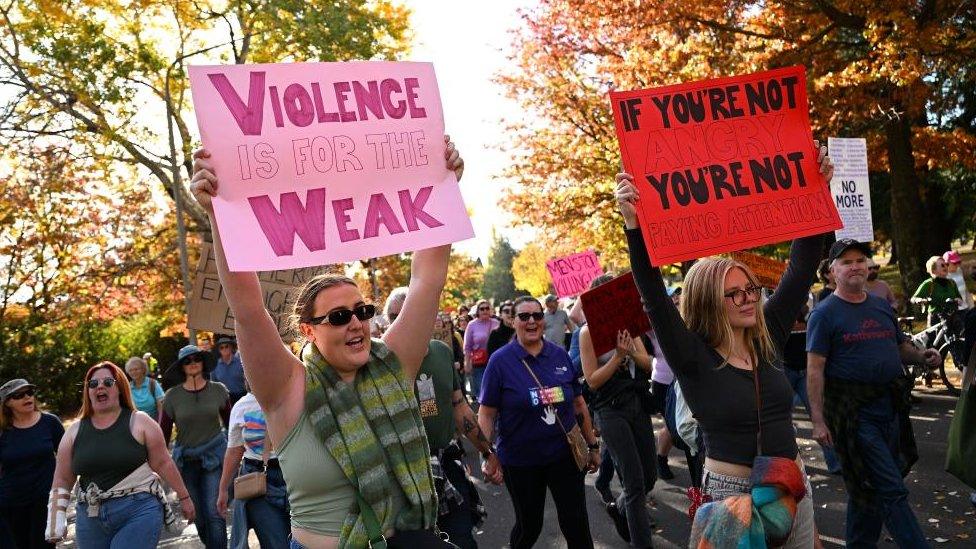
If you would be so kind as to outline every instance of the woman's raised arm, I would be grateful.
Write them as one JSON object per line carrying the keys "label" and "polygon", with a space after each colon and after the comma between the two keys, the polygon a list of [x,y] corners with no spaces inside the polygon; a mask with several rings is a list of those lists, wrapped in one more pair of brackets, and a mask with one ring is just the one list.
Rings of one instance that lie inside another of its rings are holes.
{"label": "woman's raised arm", "polygon": [[[410,379],[414,379],[426,354],[439,304],[440,296],[446,282],[451,245],[445,245],[414,252],[411,266],[411,277],[407,296],[400,314],[383,336],[383,340],[400,360],[405,373]],[[445,158],[447,168],[454,171],[459,181],[464,169],[464,163],[449,136],[445,136],[446,143]]]}
{"label": "woman's raised arm", "polygon": [[236,320],[235,329],[247,379],[262,409],[269,411],[276,410],[287,398],[291,380],[296,375],[303,375],[303,366],[283,343],[274,322],[264,306],[262,292],[256,272],[231,272],[228,268],[221,241],[221,236],[214,216],[212,199],[219,191],[218,180],[210,160],[210,154],[205,148],[194,152],[194,173],[191,185],[191,192],[210,217],[216,262],[221,285]]}

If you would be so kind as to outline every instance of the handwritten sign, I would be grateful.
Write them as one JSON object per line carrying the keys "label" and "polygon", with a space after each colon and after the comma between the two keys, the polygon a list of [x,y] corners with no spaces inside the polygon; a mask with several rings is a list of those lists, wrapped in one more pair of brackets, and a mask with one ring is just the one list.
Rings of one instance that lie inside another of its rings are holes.
{"label": "handwritten sign", "polygon": [[580,296],[585,317],[600,321],[587,323],[595,353],[599,356],[615,348],[617,341],[617,333],[621,330],[627,330],[631,336],[636,338],[650,329],[650,324],[641,304],[641,299],[632,275],[628,272],[610,281],[584,293]]}
{"label": "handwritten sign", "polygon": [[835,231],[836,239],[850,238],[863,242],[870,242],[874,240],[866,143],[865,138],[839,138],[829,137],[828,142],[829,154],[835,167],[835,175],[831,183],[831,190],[836,207],[843,222],[843,228]]}
{"label": "handwritten sign", "polygon": [[641,198],[637,205],[641,228],[653,264],[660,265],[826,232],[842,226],[827,187],[820,175],[809,122],[804,67],[792,67],[754,74],[675,85],[652,89],[610,93],[617,135],[626,172],[633,174]]}
{"label": "handwritten sign", "polygon": [[231,271],[276,270],[350,261],[431,247],[470,238],[474,234],[453,172],[445,168],[442,108],[433,66],[428,63],[353,62],[210,66],[193,66],[189,71],[193,100],[203,144],[210,152],[221,185],[213,206]]}
{"label": "handwritten sign", "polygon": [[[201,251],[201,257],[196,270],[192,289],[187,323],[189,328],[210,332],[230,334],[235,332],[235,319],[223,291],[217,274],[215,258],[211,244],[206,243]],[[282,338],[287,342],[293,340],[290,328],[289,319],[294,301],[301,286],[307,281],[318,274],[326,272],[327,268],[318,267],[287,270],[262,272],[258,273],[265,306],[275,323]]]}
{"label": "handwritten sign", "polygon": [[777,287],[786,268],[786,263],[764,256],[747,252],[733,252],[731,255],[732,259],[740,262],[749,267],[753,272],[761,285],[771,289]]}
{"label": "handwritten sign", "polygon": [[592,280],[603,274],[603,270],[596,254],[593,250],[586,251],[559,258],[548,260],[546,264],[556,290],[556,294],[560,298],[576,296],[588,290]]}

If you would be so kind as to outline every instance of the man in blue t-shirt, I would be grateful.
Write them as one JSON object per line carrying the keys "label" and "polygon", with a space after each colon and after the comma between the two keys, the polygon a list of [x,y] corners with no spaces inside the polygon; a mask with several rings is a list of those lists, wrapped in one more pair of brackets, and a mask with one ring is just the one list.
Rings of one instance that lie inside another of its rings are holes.
{"label": "man in blue t-shirt", "polygon": [[211,379],[224,384],[230,395],[230,403],[231,407],[247,393],[243,364],[237,349],[236,339],[230,336],[220,335],[216,342],[218,353],[215,369],[211,372]]}
{"label": "man in blue t-shirt", "polygon": [[822,444],[836,447],[841,458],[848,497],[846,540],[849,547],[875,547],[884,524],[900,547],[928,547],[927,542],[907,500],[908,492],[903,480],[914,454],[914,436],[899,439],[900,431],[910,435],[907,396],[903,390],[903,362],[937,366],[942,359],[934,348],[921,353],[900,332],[893,309],[886,301],[865,291],[868,260],[872,251],[867,244],[843,238],[831,247],[827,260],[838,288],[814,309],[807,326],[808,390],[814,438]]}

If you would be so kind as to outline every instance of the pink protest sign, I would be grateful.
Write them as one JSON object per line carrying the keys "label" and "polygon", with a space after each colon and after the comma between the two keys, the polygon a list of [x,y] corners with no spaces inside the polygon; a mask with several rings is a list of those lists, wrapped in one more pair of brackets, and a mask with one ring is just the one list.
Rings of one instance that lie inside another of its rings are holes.
{"label": "pink protest sign", "polygon": [[546,264],[559,298],[572,297],[587,291],[592,280],[604,273],[596,254],[592,249],[582,252],[559,258],[548,260]]}
{"label": "pink protest sign", "polygon": [[432,63],[351,62],[208,66],[190,66],[191,91],[204,147],[209,150],[221,185],[213,204],[229,266],[234,271],[267,271],[336,263],[427,248],[469,238],[474,234],[453,172],[444,167],[444,126],[440,97]]}

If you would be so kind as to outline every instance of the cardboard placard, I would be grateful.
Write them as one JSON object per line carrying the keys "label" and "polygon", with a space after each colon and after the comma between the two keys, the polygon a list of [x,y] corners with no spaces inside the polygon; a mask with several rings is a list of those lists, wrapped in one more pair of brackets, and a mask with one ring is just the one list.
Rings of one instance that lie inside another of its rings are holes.
{"label": "cardboard placard", "polygon": [[[189,328],[217,333],[231,334],[235,332],[235,320],[219,281],[212,247],[209,243],[205,243],[198,263],[192,288],[187,324]],[[265,305],[275,323],[283,340],[288,342],[293,339],[290,330],[289,319],[291,308],[299,290],[304,283],[316,275],[328,271],[326,267],[264,272],[258,273]]]}
{"label": "cardboard placard", "polygon": [[733,252],[731,255],[732,259],[741,262],[750,268],[753,272],[761,285],[766,288],[773,289],[777,287],[787,266],[786,262],[779,261],[768,257],[748,252]]}
{"label": "cardboard placard", "polygon": [[594,250],[587,251],[548,260],[546,266],[553,281],[557,297],[562,298],[576,296],[588,290],[592,280],[603,274],[603,270]]}
{"label": "cardboard placard", "polygon": [[842,226],[827,185],[820,174],[809,121],[804,68],[797,66],[753,74],[674,85],[653,89],[610,93],[617,135],[626,172],[633,174],[640,196],[637,207],[641,228],[653,265],[662,265],[831,231]]}
{"label": "cardboard placard", "polygon": [[831,183],[831,190],[836,208],[843,222],[843,228],[834,232],[837,239],[850,238],[862,242],[870,242],[874,240],[866,140],[862,138],[839,138],[829,137],[828,142],[828,151],[835,168],[835,175]]}
{"label": "cardboard placard", "polygon": [[627,330],[632,337],[636,338],[650,329],[650,323],[643,309],[640,296],[632,275],[628,272],[610,281],[584,293],[580,297],[584,314],[589,319],[600,319],[596,321],[587,323],[596,355],[599,356],[615,348],[617,343],[617,333],[621,330]]}
{"label": "cardboard placard", "polygon": [[264,271],[339,263],[427,248],[470,238],[474,234],[453,171],[446,169],[443,114],[434,69],[431,63],[349,62],[206,66],[189,67],[192,99],[203,142],[221,184],[213,205],[231,271]]}

